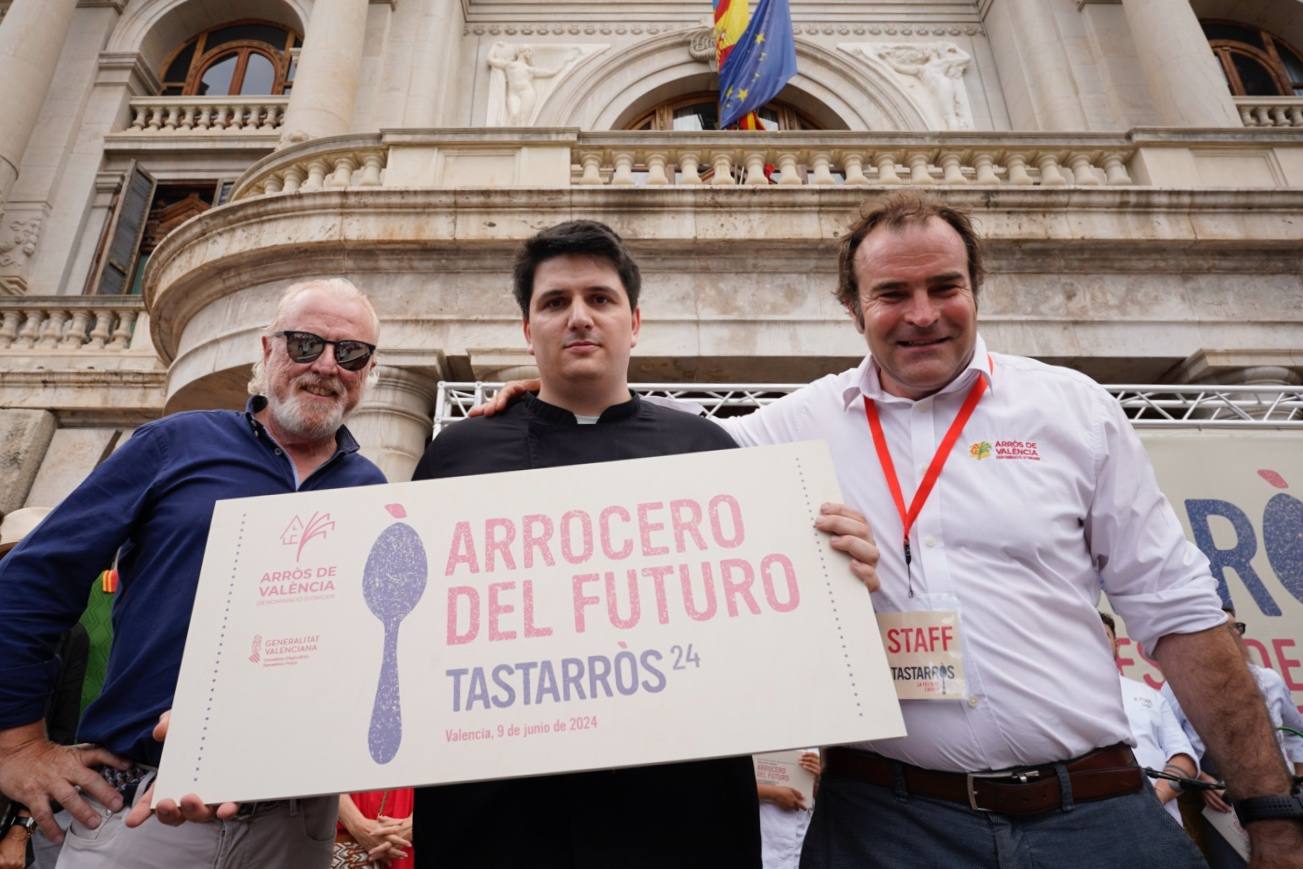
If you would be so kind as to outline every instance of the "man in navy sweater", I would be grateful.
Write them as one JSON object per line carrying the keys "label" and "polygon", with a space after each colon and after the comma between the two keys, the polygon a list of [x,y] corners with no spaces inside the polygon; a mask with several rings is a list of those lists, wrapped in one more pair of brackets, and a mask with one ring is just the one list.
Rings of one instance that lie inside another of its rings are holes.
{"label": "man in navy sweater", "polygon": [[[60,859],[60,867],[228,865],[243,853],[257,853],[264,866],[328,866],[337,805],[335,796],[208,810],[198,797],[160,806],[160,817],[146,820],[143,805],[125,825],[133,800],[141,802],[161,753],[155,726],[172,702],[214,503],[220,499],[383,483],[383,473],[358,453],[358,444],[342,423],[362,398],[375,365],[379,321],[368,299],[347,280],[331,279],[296,283],[282,297],[274,323],[264,335],[245,410],[180,413],[144,425],[53,511],[0,565],[0,607],[6,625],[0,635],[0,792],[29,808],[44,833],[56,842],[64,837],[50,806],[57,801],[72,817]],[[121,587],[114,608],[115,635],[102,694],[87,710],[78,735],[84,745],[61,747],[48,740],[42,718],[58,665],[54,648],[62,632],[76,621],[86,605],[92,574],[117,559]],[[207,819],[215,822],[170,828],[159,823]]]}

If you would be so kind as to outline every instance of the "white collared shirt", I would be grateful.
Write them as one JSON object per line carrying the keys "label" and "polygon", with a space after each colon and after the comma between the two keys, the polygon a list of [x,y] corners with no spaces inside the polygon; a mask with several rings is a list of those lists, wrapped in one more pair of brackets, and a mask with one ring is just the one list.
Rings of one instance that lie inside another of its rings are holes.
{"label": "white collared shirt", "polygon": [[[1145,684],[1119,675],[1123,705],[1135,742],[1134,754],[1140,766],[1161,771],[1173,757],[1184,754],[1197,764],[1198,755],[1188,739],[1175,711],[1161,693]],[[1174,798],[1163,806],[1178,823],[1182,822],[1177,802]]]}
{"label": "white collared shirt", "polygon": [[[829,375],[751,415],[722,421],[744,447],[823,438],[832,451],[845,501],[867,516],[881,549],[881,590],[872,596],[878,612],[909,610],[942,594],[959,603],[969,697],[960,701],[905,701],[902,705],[908,736],[861,746],[916,765],[939,770],[976,771],[1065,760],[1120,741],[1132,742],[1110,649],[1096,613],[1101,586],[1137,641],[1151,648],[1166,634],[1198,632],[1225,621],[1206,560],[1185,538],[1176,515],[1160,491],[1147,455],[1120,408],[1104,389],[1080,373],[1020,357],[995,354],[992,373],[984,341],[979,336],[972,364],[940,392],[916,402],[884,392],[870,358],[842,374]],[[902,527],[873,447],[862,398],[875,399],[907,504],[975,378],[987,376],[989,385],[912,529],[912,600],[903,556]]]}
{"label": "white collared shirt", "polygon": [[[1290,765],[1303,762],[1303,738],[1281,730],[1282,726],[1303,732],[1303,719],[1282,676],[1275,671],[1250,662],[1248,666],[1263,697],[1273,729],[1283,756]],[[1172,706],[1182,727],[1197,753],[1196,758],[1201,759],[1206,750],[1205,745],[1176,699],[1169,683],[1164,682],[1161,694]]]}

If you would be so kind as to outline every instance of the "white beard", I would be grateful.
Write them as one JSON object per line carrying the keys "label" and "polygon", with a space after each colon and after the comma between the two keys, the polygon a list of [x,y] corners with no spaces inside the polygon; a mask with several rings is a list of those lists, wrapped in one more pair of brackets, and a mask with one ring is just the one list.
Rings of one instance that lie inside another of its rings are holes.
{"label": "white beard", "polygon": [[[333,437],[346,417],[343,385],[337,380],[315,378],[310,375],[305,375],[287,384],[288,398],[277,395],[277,390],[268,390],[268,411],[278,428],[290,435],[310,441],[322,441]],[[308,382],[329,383],[337,390],[337,399],[328,412],[309,413],[304,406],[305,399],[296,387],[304,377],[312,378]]]}

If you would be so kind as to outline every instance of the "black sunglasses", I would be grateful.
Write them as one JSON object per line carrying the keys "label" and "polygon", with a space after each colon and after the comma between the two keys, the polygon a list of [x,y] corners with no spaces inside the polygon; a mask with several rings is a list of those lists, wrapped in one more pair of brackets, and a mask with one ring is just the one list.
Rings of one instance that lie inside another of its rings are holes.
{"label": "black sunglasses", "polygon": [[287,354],[293,362],[301,364],[311,363],[318,359],[329,344],[334,346],[334,360],[339,367],[349,371],[358,371],[364,368],[370,360],[375,350],[375,345],[355,340],[330,341],[310,332],[294,331],[280,331],[273,333],[273,337],[285,337]]}
{"label": "black sunglasses", "polygon": [[1233,628],[1239,635],[1244,635],[1246,631],[1246,623],[1240,621],[1231,623]]}

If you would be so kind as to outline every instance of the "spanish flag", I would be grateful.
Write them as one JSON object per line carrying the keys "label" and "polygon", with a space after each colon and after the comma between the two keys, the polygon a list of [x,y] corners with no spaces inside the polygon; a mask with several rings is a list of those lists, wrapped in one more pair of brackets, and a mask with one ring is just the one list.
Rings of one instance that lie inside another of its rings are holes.
{"label": "spanish flag", "polygon": [[758,0],[753,13],[747,0],[713,0],[717,56],[720,78],[720,128],[726,128],[736,123],[743,129],[760,129],[761,125],[754,112],[776,96],[797,70],[789,0]]}

